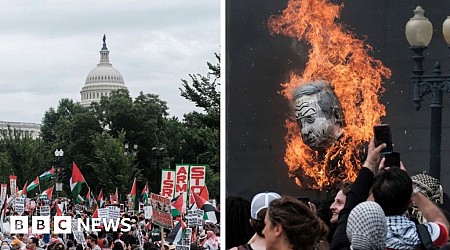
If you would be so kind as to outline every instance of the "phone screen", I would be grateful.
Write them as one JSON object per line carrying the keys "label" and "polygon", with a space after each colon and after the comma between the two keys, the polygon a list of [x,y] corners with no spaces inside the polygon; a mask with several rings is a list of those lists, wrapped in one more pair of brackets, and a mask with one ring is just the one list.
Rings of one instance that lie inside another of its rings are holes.
{"label": "phone screen", "polygon": [[386,154],[384,155],[385,159],[385,164],[384,162],[385,167],[400,167],[400,154],[397,152],[392,152],[388,154]]}
{"label": "phone screen", "polygon": [[305,204],[308,205],[309,201],[310,201],[308,197],[297,197],[297,199],[301,201]]}
{"label": "phone screen", "polygon": [[387,144],[387,147],[382,150],[381,153],[391,153],[393,150],[391,132],[390,125],[388,124],[383,124],[375,126],[374,125],[375,145],[375,146],[379,146],[380,144],[385,143]]}

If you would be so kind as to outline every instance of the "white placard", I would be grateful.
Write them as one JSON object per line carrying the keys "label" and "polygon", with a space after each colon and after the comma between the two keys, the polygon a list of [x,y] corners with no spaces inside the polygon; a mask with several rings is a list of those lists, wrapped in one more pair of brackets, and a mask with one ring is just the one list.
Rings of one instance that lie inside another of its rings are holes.
{"label": "white placard", "polygon": [[40,215],[43,216],[50,216],[50,206],[41,206],[40,209]]}
{"label": "white placard", "polygon": [[120,208],[116,206],[107,206],[108,211],[109,219],[113,219],[114,220],[120,217]]}
{"label": "white placard", "polygon": [[145,219],[151,219],[152,217],[152,206],[144,206],[144,213]]}

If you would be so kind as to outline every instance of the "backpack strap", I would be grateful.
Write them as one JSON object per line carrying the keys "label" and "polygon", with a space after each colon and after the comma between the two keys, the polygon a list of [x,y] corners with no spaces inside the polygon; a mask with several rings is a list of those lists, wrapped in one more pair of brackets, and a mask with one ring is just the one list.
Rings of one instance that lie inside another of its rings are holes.
{"label": "backpack strap", "polygon": [[422,244],[421,244],[424,249],[434,249],[433,247],[431,238],[429,233],[425,225],[421,224],[417,224],[416,226],[418,234]]}

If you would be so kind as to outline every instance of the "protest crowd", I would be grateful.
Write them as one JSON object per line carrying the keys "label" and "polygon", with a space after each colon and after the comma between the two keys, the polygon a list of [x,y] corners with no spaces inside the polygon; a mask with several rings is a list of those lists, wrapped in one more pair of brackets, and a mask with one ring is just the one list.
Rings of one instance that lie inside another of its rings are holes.
{"label": "protest crowd", "polygon": [[[34,198],[28,198],[26,193],[37,186],[38,179],[33,183],[14,193],[10,196],[6,194],[6,184],[2,184],[2,190],[0,202],[0,234],[1,250],[37,249],[58,250],[98,250],[102,249],[125,250],[146,250],[187,249],[216,250],[220,249],[220,203],[215,204],[215,200],[209,201],[209,196],[206,185],[202,187],[199,193],[192,192],[188,195],[183,192],[172,198],[149,192],[147,183],[140,196],[136,194],[136,178],[127,199],[120,200],[117,192],[106,199],[101,190],[96,200],[89,189],[85,199],[81,198],[74,185],[72,190],[77,192],[75,199],[53,195],[53,186]],[[39,218],[38,216],[48,217],[50,223],[48,232],[36,232],[33,217]],[[57,228],[61,228],[61,224],[55,221],[61,216],[69,216],[70,233],[58,233]],[[84,181],[80,171],[74,163],[71,180],[76,179]],[[15,190],[16,176],[11,176],[11,190]],[[27,220],[18,224],[29,226],[25,229],[18,226],[17,217]],[[48,172],[52,175],[54,168],[40,176],[47,179]],[[19,228],[25,231],[18,233]]]}
{"label": "protest crowd", "polygon": [[332,199],[324,200],[306,200],[302,197],[294,197],[265,190],[255,195],[251,201],[241,197],[229,196],[226,200],[226,249],[238,250],[247,249],[261,250],[262,249],[276,250],[330,249],[334,250],[347,249],[450,249],[448,197],[445,193],[438,179],[426,174],[418,174],[410,176],[401,160],[399,165],[388,165],[381,152],[386,146],[385,142],[376,146],[373,138],[368,146],[367,156],[354,182],[345,181],[332,195]]}

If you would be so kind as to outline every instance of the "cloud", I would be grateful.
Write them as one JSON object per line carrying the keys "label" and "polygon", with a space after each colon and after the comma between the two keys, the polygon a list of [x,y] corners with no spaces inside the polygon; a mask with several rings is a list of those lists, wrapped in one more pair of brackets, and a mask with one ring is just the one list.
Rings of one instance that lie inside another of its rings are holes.
{"label": "cloud", "polygon": [[31,122],[40,122],[45,112],[51,107],[56,107],[61,98],[71,98],[78,101],[87,75],[98,64],[103,34],[107,34],[107,46],[110,51],[110,60],[113,65],[122,75],[133,97],[137,96],[139,92],[158,94],[160,98],[168,103],[170,114],[181,118],[184,114],[196,109],[194,105],[180,96],[181,79],[189,79],[188,74],[207,74],[207,62],[217,62],[213,54],[220,52],[220,0],[140,1],[136,0],[112,1],[101,0],[91,1],[80,0],[76,1],[54,0],[41,1],[25,0],[2,0],[0,5],[0,87],[3,91],[0,95],[0,120]]}

